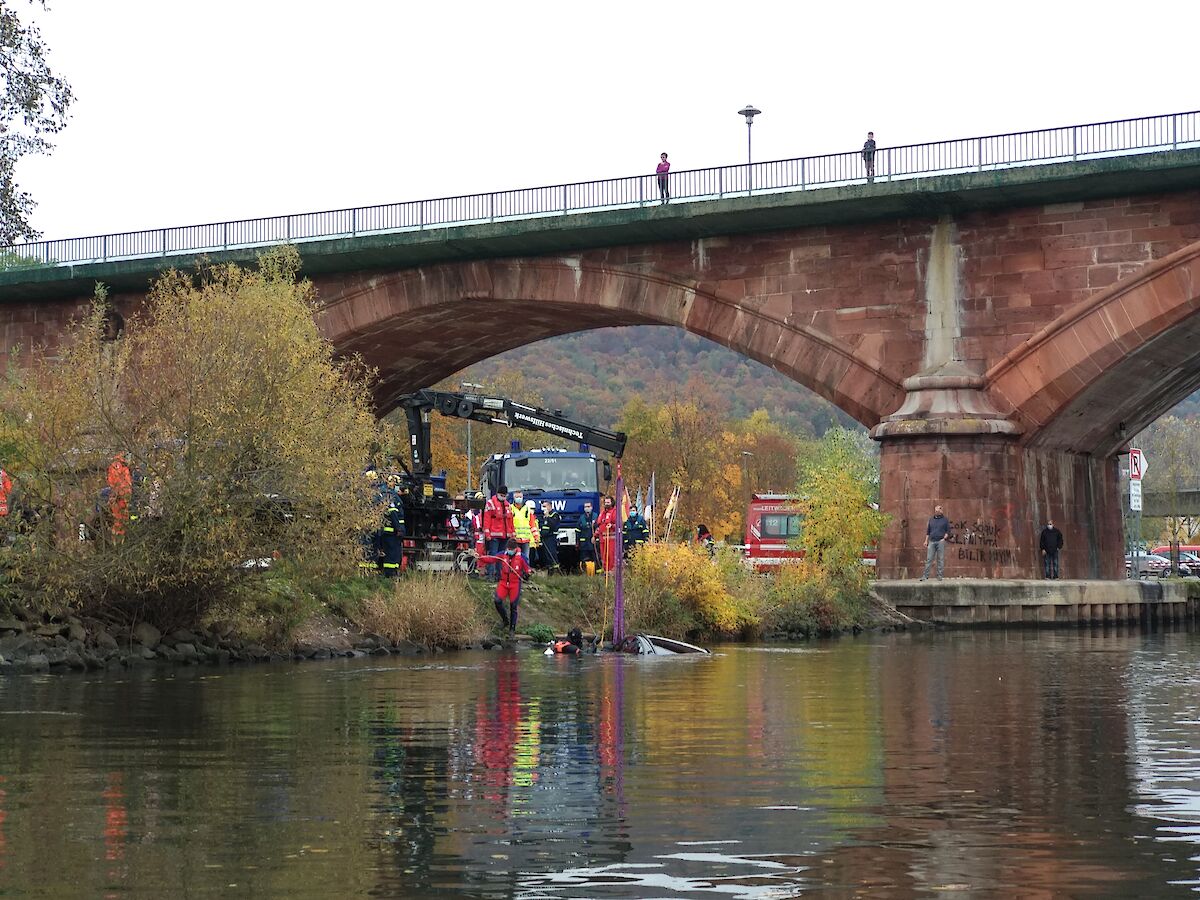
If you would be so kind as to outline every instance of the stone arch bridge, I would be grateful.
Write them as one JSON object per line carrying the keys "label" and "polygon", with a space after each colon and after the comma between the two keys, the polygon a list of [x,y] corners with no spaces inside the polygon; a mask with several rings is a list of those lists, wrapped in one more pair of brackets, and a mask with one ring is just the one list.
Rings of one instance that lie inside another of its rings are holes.
{"label": "stone arch bridge", "polygon": [[[947,556],[947,575],[1025,577],[1037,574],[1037,532],[1048,517],[1065,532],[1064,577],[1123,578],[1123,537],[1116,455],[1137,432],[1200,384],[1200,150],[1175,152],[877,184],[304,243],[301,255],[321,297],[320,326],[340,352],[359,353],[382,373],[375,395],[381,413],[393,408],[397,397],[507,349],[557,335],[606,326],[661,323],[685,328],[775,368],[848,412],[882,443],[882,508],[892,516],[878,559],[881,577],[912,577],[921,571],[925,522],[935,502],[943,504],[956,529]],[[193,261],[177,256],[0,273],[0,325],[9,348],[53,342],[102,280],[122,311],[136,307],[156,270]],[[214,258],[253,259],[245,250],[209,254]]]}

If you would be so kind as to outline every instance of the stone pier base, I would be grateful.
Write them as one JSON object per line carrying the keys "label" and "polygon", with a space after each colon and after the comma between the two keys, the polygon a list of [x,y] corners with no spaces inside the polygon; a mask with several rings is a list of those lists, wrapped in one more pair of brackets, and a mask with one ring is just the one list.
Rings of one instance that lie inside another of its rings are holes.
{"label": "stone pier base", "polygon": [[[883,601],[912,618],[937,624],[968,625],[1074,626],[1096,624],[1144,624],[1175,623],[1196,620],[1200,602],[1190,598],[1187,581],[1098,581],[1076,580],[1038,581],[1007,579],[948,578],[943,581],[876,581],[872,591]],[[1194,584],[1192,594],[1200,595]]]}
{"label": "stone pier base", "polygon": [[1011,436],[996,434],[926,434],[889,437],[881,443],[881,509],[892,517],[879,546],[878,571],[880,578],[918,578],[926,561],[923,545],[927,522],[936,504],[942,505],[952,525],[951,543],[946,548],[946,576],[965,578],[1038,578],[1042,573],[1038,543],[1041,529],[1049,517],[1064,534],[1064,546],[1060,559],[1060,573],[1065,578],[1121,579],[1124,574],[1124,549],[1116,460],[1022,446]]}

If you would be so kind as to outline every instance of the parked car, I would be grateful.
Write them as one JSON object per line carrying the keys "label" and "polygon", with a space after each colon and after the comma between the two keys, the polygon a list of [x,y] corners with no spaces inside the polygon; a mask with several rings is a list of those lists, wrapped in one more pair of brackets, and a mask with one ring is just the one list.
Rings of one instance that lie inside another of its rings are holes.
{"label": "parked car", "polygon": [[[1200,555],[1200,545],[1192,544],[1182,544],[1178,547],[1182,555],[1188,555],[1195,556]],[[1170,545],[1158,545],[1149,548],[1148,552],[1152,554],[1170,558]]]}
{"label": "parked car", "polygon": [[[1184,544],[1179,547],[1180,572],[1181,576],[1200,575],[1200,545]],[[1170,559],[1170,545],[1160,545],[1150,549],[1150,553]]]}
{"label": "parked car", "polygon": [[[1171,565],[1168,558],[1153,554],[1141,554],[1135,557],[1127,553],[1126,558],[1126,573],[1128,577],[1164,577],[1170,574]],[[1181,561],[1181,574],[1187,575],[1192,574]],[[1137,563],[1137,571],[1136,576],[1132,575],[1135,558]]]}

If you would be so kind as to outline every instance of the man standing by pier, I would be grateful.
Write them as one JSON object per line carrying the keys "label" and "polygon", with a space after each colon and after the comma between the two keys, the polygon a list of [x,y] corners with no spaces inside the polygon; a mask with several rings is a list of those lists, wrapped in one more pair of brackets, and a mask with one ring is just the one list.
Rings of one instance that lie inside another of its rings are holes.
{"label": "man standing by pier", "polygon": [[1044,578],[1049,579],[1059,579],[1059,555],[1063,545],[1063,533],[1055,527],[1051,520],[1047,519],[1046,524],[1040,535],[1039,545],[1043,560]]}
{"label": "man standing by pier", "polygon": [[944,516],[942,505],[935,505],[934,514],[928,521],[925,542],[927,556],[921,581],[927,580],[933,562],[936,557],[937,565],[937,580],[942,580],[944,575],[945,559],[945,547],[950,531],[949,520]]}

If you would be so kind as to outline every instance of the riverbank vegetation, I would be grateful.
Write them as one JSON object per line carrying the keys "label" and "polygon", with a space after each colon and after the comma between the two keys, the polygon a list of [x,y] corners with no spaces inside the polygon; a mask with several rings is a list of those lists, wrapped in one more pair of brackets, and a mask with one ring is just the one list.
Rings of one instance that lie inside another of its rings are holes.
{"label": "riverbank vegetation", "polygon": [[[0,386],[0,460],[13,480],[6,519],[8,539],[0,550],[0,607],[58,618],[78,617],[129,635],[143,622],[165,633],[232,622],[249,639],[280,648],[324,615],[387,640],[441,647],[466,646],[488,635],[494,622],[489,585],[453,576],[412,573],[395,580],[359,578],[360,536],[374,525],[367,480],[358,475],[374,450],[403,438],[387,423],[375,423],[369,398],[371,375],[353,361],[338,360],[315,326],[316,300],[311,285],[298,277],[299,254],[287,246],[264,254],[255,267],[220,265],[162,275],[141,307],[122,316],[99,288],[94,302],[59,345],[10,364]],[[703,516],[735,543],[751,483],[799,493],[804,498],[806,559],[766,578],[749,573],[731,548],[711,553],[685,540],[685,527],[632,556],[625,577],[626,627],[678,637],[718,639],[766,633],[813,634],[859,624],[867,584],[860,551],[877,537],[882,520],[868,508],[875,467],[868,445],[836,428],[819,442],[792,436],[762,412],[714,427],[702,397],[653,403],[634,397],[620,422],[635,449],[625,460],[627,480],[646,485],[652,472],[682,487],[688,522]],[[522,624],[562,630],[571,625],[611,634],[613,579],[564,576],[533,581],[526,592]]]}
{"label": "riverbank vegetation", "polygon": [[145,620],[165,631],[198,623],[223,606],[253,596],[268,616],[278,598],[262,587],[273,558],[284,557],[295,572],[332,576],[354,570],[358,537],[371,515],[367,486],[359,475],[377,437],[364,372],[336,358],[314,322],[315,298],[310,284],[296,277],[300,258],[293,247],[264,253],[257,267],[211,266],[194,273],[168,272],[155,283],[142,309],[122,319],[100,290],[90,311],[72,327],[61,345],[10,367],[0,388],[0,454],[14,482],[7,521],[12,541],[3,554],[0,587],[8,603],[70,611],[124,628]]}

